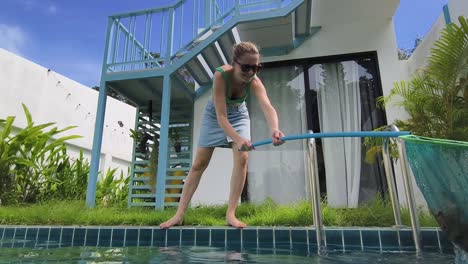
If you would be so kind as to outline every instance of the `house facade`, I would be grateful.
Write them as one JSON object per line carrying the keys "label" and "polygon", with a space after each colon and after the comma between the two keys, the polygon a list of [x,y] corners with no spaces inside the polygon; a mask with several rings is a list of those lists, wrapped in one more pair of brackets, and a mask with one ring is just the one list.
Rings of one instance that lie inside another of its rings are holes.
{"label": "house facade", "polygon": [[[368,131],[406,117],[403,110],[391,105],[384,110],[376,108],[376,97],[388,95],[395,82],[409,79],[415,71],[425,66],[433,44],[440,36],[442,30],[447,23],[455,22],[458,16],[468,14],[468,5],[461,0],[450,0],[409,60],[398,60],[393,18],[400,1],[338,1],[318,0],[311,3],[311,27],[320,27],[319,31],[287,54],[276,56],[265,55],[261,58],[266,68],[259,74],[267,89],[271,101],[278,111],[281,128],[285,134],[300,134],[309,132]],[[372,200],[378,194],[387,196],[387,185],[381,159],[370,165],[364,161],[366,149],[362,139],[319,139],[317,153],[320,184],[322,197],[326,197],[329,205],[337,207],[354,207]],[[291,141],[281,147],[261,147],[250,153],[248,173],[248,199],[259,203],[268,197],[279,203],[288,203],[310,198],[307,164],[307,141]],[[230,173],[225,168],[230,156],[229,150],[220,150],[205,175],[194,198],[195,202],[205,203],[222,200],[227,191]],[[253,142],[269,137],[266,123],[255,101],[252,97],[249,105],[252,121]],[[393,168],[400,203],[406,205],[406,196],[399,164]],[[414,182],[416,202],[421,206],[427,205],[421,193]],[[206,94],[202,99],[195,102],[196,113],[200,113],[210,94]],[[247,40],[255,37],[254,28],[238,34]],[[270,38],[260,39],[259,42],[272,42],[279,36],[272,33]],[[213,194],[213,186],[218,186]]]}
{"label": "house facade", "polygon": [[[97,172],[109,166],[131,167],[130,206],[153,206],[157,208],[176,206],[184,180],[195,154],[203,110],[211,95],[211,80],[214,68],[232,60],[231,46],[240,41],[254,41],[261,49],[263,68],[259,75],[266,87],[270,99],[278,112],[281,130],[287,135],[324,132],[351,131],[368,131],[405,117],[404,111],[393,106],[384,110],[376,108],[376,97],[389,94],[395,81],[408,79],[417,69],[424,66],[432,44],[440,35],[440,30],[459,15],[468,15],[465,0],[450,0],[433,26],[411,57],[405,61],[398,60],[393,19],[399,0],[285,0],[281,1],[179,0],[168,6],[113,15],[109,17],[106,45],[99,96],[93,91],[85,91],[78,84],[46,69],[31,65],[4,52],[0,52],[5,70],[16,69],[5,65],[17,64],[16,71],[2,77],[16,92],[32,84],[8,76],[19,76],[24,69],[31,69],[33,83],[42,83],[41,94],[57,94],[51,99],[47,96],[39,103],[21,99],[31,97],[26,90],[18,97],[11,94],[2,111],[20,116],[20,107],[10,102],[25,101],[43,121],[57,121],[59,125],[80,125],[76,134],[87,135],[71,148],[82,149],[91,157],[91,178],[86,202],[93,207]],[[384,170],[380,160],[371,165],[364,162],[366,149],[361,138],[317,139],[317,155],[321,193],[332,207],[355,207],[372,200],[377,194],[386,195],[387,187]],[[249,153],[248,182],[242,199],[257,203],[269,198],[282,205],[310,198],[307,140],[294,140],[279,147],[262,146]],[[192,200],[192,204],[225,204],[228,198],[232,161],[231,149],[216,149],[212,159]],[[247,102],[252,122],[252,142],[268,139],[270,135],[256,98],[252,95]],[[107,88],[117,91],[138,107],[125,106],[105,96]],[[400,203],[405,204],[405,195],[399,166],[395,166],[395,177]],[[136,142],[114,136],[133,127],[140,137]],[[175,130],[182,147],[179,152],[173,148]],[[46,105],[59,104],[63,111],[52,111]],[[426,203],[418,191],[416,197],[420,205]],[[63,116],[56,112],[74,114]],[[120,127],[118,121],[123,122],[125,127]]]}

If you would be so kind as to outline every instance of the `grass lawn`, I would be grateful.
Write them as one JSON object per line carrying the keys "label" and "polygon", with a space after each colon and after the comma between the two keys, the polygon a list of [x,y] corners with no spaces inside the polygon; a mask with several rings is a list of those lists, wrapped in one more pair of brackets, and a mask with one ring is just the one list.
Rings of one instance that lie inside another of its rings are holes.
{"label": "grass lawn", "polygon": [[[40,204],[17,206],[0,206],[0,224],[5,225],[129,225],[156,226],[173,216],[175,209],[168,209],[160,212],[150,208],[129,208],[120,206],[106,207],[97,207],[93,209],[87,209],[83,201],[54,201]],[[268,200],[259,205],[247,204],[242,204],[238,207],[237,216],[251,226],[312,226],[312,214],[310,202],[305,201],[286,206],[278,205]],[[391,205],[380,200],[376,200],[371,204],[354,209],[339,209],[323,206],[323,222],[325,226],[371,226],[383,227],[395,225]],[[184,223],[188,226],[221,226],[225,225],[224,217],[227,206],[201,206],[188,209]],[[419,219],[421,227],[434,227],[439,225],[429,212],[419,211]],[[410,226],[408,210],[402,210],[402,216],[404,224]]]}

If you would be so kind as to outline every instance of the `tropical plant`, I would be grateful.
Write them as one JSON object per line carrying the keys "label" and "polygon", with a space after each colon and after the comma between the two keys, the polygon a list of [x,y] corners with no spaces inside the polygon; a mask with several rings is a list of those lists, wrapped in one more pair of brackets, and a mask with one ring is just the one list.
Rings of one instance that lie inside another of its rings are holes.
{"label": "tropical plant", "polygon": [[108,169],[106,173],[100,181],[98,181],[96,191],[96,197],[99,202],[102,206],[121,205],[127,202],[128,194],[128,189],[129,181],[130,177],[125,177],[122,170],[119,177],[114,177],[117,171],[117,167],[113,169]]}
{"label": "tropical plant", "polygon": [[142,137],[142,133],[133,129],[129,129],[130,133],[130,137],[136,142],[137,142],[141,141]]}
{"label": "tropical plant", "polygon": [[[460,26],[454,23],[449,24],[442,32],[441,38],[435,42],[426,68],[417,74],[409,81],[404,81],[395,84],[389,95],[378,99],[379,106],[384,106],[391,102],[403,107],[409,115],[408,120],[398,120],[400,127],[417,135],[455,140],[468,141],[468,18],[459,17]],[[395,102],[396,97],[402,98]]]}
{"label": "tropical plant", "polygon": [[11,116],[7,117],[3,123],[0,132],[0,200],[1,204],[15,203],[20,202],[36,202],[44,182],[50,180],[56,176],[66,158],[66,152],[65,141],[72,139],[79,138],[78,134],[57,138],[57,135],[74,127],[70,126],[60,130],[56,127],[51,128],[48,132],[43,130],[55,124],[53,123],[48,123],[37,125],[33,123],[31,114],[26,106],[22,104],[27,123],[26,127],[20,130],[14,136],[12,132],[15,117]]}
{"label": "tropical plant", "polygon": [[[55,200],[84,200],[86,195],[87,182],[90,166],[88,160],[84,158],[82,150],[77,158],[65,157],[59,165],[57,169],[57,173],[42,184],[39,199],[40,201]],[[65,151],[62,155],[66,155]]]}
{"label": "tropical plant", "polygon": [[180,137],[181,127],[171,127],[169,133],[170,138],[173,143],[174,148],[176,152],[180,152],[181,150],[181,146]]}
{"label": "tropical plant", "polygon": [[[384,107],[392,103],[405,109],[409,116],[408,120],[396,120],[395,124],[402,130],[410,131],[415,135],[464,141],[468,141],[468,19],[459,16],[459,25],[451,23],[442,31],[441,38],[435,42],[426,67],[415,74],[411,80],[396,83],[388,96],[377,98],[378,107]],[[367,161],[374,160],[375,154],[380,152],[381,141],[374,139],[366,139],[365,143],[370,149],[365,156]],[[397,156],[395,144],[391,144],[391,152],[393,157]],[[375,130],[384,130],[383,126]]]}

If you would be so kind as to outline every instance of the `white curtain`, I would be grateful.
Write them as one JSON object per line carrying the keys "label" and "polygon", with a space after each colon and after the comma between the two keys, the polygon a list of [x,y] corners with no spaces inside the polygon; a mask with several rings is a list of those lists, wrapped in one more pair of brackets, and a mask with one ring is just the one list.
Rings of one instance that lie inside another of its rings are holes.
{"label": "white curtain", "polygon": [[[344,62],[315,65],[308,70],[311,77],[311,89],[316,90],[317,96],[320,128],[322,132],[361,131],[361,107],[359,87],[359,65],[353,61],[346,61]],[[335,207],[357,207],[359,199],[359,190],[361,163],[361,138],[332,138],[334,139],[323,139],[323,148],[326,176],[327,195],[328,205]]]}
{"label": "white curtain", "polygon": [[[257,203],[269,198],[280,204],[292,203],[309,197],[309,188],[306,179],[307,175],[306,156],[306,140],[296,140],[286,142],[283,146],[275,147],[271,145],[260,146],[249,154],[248,179],[250,200]],[[302,68],[291,66],[264,70],[258,74],[266,88],[270,100],[278,113],[280,129],[286,135],[307,133],[306,124],[306,109],[304,95],[304,79]],[[269,128],[256,98],[251,95],[249,105],[251,120],[252,142],[271,138]]]}

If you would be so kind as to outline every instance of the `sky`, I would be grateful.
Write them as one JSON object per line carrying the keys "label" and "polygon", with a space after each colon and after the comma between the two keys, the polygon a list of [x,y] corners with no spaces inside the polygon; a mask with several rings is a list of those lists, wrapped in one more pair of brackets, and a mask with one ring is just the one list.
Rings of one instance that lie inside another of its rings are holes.
{"label": "sky", "polygon": [[[165,5],[174,1],[174,0],[65,0],[0,0],[0,47],[83,84],[90,87],[99,85],[104,49],[108,16],[118,13],[122,13]],[[416,38],[424,36],[441,13],[443,5],[449,0],[400,0],[400,5],[395,14],[394,19],[398,48],[411,49]]]}

